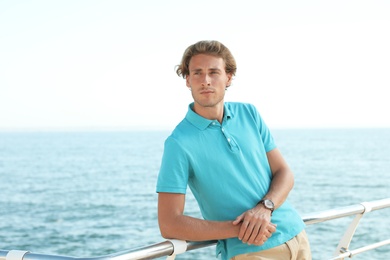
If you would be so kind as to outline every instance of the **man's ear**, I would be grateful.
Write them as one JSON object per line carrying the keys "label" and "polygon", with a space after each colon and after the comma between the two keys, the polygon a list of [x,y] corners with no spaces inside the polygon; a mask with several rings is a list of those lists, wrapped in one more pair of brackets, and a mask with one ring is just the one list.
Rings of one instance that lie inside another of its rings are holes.
{"label": "man's ear", "polygon": [[228,80],[226,84],[226,85],[228,88],[231,84],[233,79],[233,77],[232,73],[229,73],[227,74]]}

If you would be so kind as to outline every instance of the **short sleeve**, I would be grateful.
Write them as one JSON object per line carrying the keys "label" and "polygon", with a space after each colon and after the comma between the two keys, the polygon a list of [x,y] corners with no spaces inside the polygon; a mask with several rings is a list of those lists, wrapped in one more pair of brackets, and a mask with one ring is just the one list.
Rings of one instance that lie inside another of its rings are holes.
{"label": "short sleeve", "polygon": [[255,114],[256,121],[258,125],[258,127],[264,146],[266,152],[268,152],[276,148],[276,144],[272,135],[268,127],[258,111],[255,106],[252,105],[252,108]]}
{"label": "short sleeve", "polygon": [[159,172],[157,181],[156,192],[160,192],[177,193],[185,194],[187,189],[188,180],[189,174],[189,162],[188,157],[186,153],[175,139],[171,137],[168,137],[164,144],[164,149],[161,166]]}

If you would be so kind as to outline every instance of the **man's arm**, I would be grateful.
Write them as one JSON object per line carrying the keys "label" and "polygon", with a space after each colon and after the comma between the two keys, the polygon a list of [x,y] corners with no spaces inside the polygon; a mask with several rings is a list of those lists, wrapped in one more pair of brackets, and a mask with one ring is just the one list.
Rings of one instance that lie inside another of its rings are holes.
{"label": "man's arm", "polygon": [[294,176],[288,165],[279,150],[276,148],[267,153],[268,160],[273,176],[273,178],[268,192],[265,196],[265,198],[270,199],[274,202],[275,209],[282,205],[287,198],[289,193],[292,189],[294,185]]}
{"label": "man's arm", "polygon": [[161,235],[165,238],[170,239],[176,239],[192,241],[199,241],[223,239],[237,237],[239,231],[240,225],[233,225],[232,221],[209,221],[184,215],[185,195],[183,194],[169,193],[161,193],[158,194],[158,218]]}

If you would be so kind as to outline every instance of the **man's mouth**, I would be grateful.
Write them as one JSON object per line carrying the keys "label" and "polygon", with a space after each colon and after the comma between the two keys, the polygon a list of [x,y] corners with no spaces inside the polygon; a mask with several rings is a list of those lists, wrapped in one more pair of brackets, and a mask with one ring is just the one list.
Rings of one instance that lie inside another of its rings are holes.
{"label": "man's mouth", "polygon": [[214,93],[214,90],[210,89],[207,89],[203,90],[199,93],[204,94]]}

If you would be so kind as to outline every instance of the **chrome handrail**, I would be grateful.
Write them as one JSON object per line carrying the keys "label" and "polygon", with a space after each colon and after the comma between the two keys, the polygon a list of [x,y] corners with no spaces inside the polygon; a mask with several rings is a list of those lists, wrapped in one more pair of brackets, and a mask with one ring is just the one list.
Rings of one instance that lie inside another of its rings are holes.
{"label": "chrome handrail", "polygon": [[[165,256],[169,256],[175,253],[174,243],[170,240],[167,240],[162,242],[143,247],[131,249],[126,251],[115,253],[110,255],[87,258],[83,258],[55,255],[48,255],[32,253],[26,251],[4,250],[0,250],[0,260],[8,260],[6,256],[14,252],[20,256],[18,260],[102,260],[132,260],[153,259]],[[365,213],[386,208],[390,208],[390,198],[378,200],[334,209],[307,214],[303,216],[303,221],[308,225],[310,225],[348,216],[357,216],[361,215],[359,218]],[[351,257],[354,255],[382,246],[390,244],[390,239],[376,243],[354,250],[349,250],[346,248],[341,248],[337,255],[333,259],[344,259],[344,257]],[[190,241],[186,242],[188,251],[215,245],[217,241],[207,241],[197,242]],[[351,234],[345,234],[342,240],[346,237],[348,246],[354,232]],[[350,224],[353,225],[352,229],[356,228],[358,221],[356,221]],[[346,241],[340,241],[339,245]]]}

